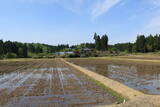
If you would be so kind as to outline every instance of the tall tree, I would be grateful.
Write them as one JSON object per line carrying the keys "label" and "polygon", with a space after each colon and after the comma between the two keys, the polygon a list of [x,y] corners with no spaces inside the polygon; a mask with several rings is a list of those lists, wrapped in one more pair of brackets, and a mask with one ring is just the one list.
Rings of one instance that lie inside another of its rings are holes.
{"label": "tall tree", "polygon": [[154,37],[152,35],[148,35],[150,36],[146,37],[146,51],[149,52],[154,52],[155,48],[153,47],[155,46],[154,43]]}
{"label": "tall tree", "polygon": [[19,57],[26,58],[28,57],[28,53],[27,44],[22,44],[20,48],[19,46]]}
{"label": "tall tree", "polygon": [[95,46],[97,50],[101,50],[102,49],[101,46],[101,41],[100,36],[95,33],[94,36],[95,42]]}
{"label": "tall tree", "polygon": [[102,51],[104,51],[108,50],[108,36],[106,34],[102,36],[101,41],[101,47]]}
{"label": "tall tree", "polygon": [[35,53],[35,48],[34,44],[28,44],[28,51],[32,53]]}
{"label": "tall tree", "polygon": [[10,41],[6,41],[4,44],[4,54],[11,53],[12,53],[12,42]]}
{"label": "tall tree", "polygon": [[160,35],[159,33],[158,40],[158,50],[160,50]]}
{"label": "tall tree", "polygon": [[146,43],[145,36],[143,35],[139,35],[141,36],[137,36],[136,45],[136,51],[138,52],[142,52],[142,53],[146,52]]}
{"label": "tall tree", "polygon": [[26,42],[23,46],[23,57],[27,58],[28,56],[28,50]]}
{"label": "tall tree", "polygon": [[128,42],[127,48],[128,46],[127,51],[130,53],[132,53],[133,48],[133,44],[129,43]]}
{"label": "tall tree", "polygon": [[5,54],[3,52],[3,47],[4,49],[3,44],[3,40],[0,40],[0,55],[1,55]]}
{"label": "tall tree", "polygon": [[41,45],[40,47],[40,44],[38,44],[35,49],[35,53],[43,53],[43,49]]}
{"label": "tall tree", "polygon": [[157,33],[154,37],[154,50],[157,51],[159,47],[158,48],[159,44],[159,40],[158,35]]}

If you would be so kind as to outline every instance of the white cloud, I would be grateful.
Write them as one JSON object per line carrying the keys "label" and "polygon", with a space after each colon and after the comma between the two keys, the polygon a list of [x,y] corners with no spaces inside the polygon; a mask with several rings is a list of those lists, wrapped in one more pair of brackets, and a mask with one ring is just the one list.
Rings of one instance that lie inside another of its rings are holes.
{"label": "white cloud", "polygon": [[155,4],[154,5],[159,7],[160,5],[160,0],[149,0],[153,3],[151,4]]}
{"label": "white cloud", "polygon": [[93,17],[93,19],[107,12],[116,5],[120,3],[121,0],[104,0],[100,2],[97,2],[95,6],[93,8],[91,13]]}
{"label": "white cloud", "polygon": [[57,4],[61,6],[66,9],[75,13],[79,13],[81,11],[88,11],[92,18],[93,19],[94,19],[99,16],[107,12],[112,8],[118,4],[120,5],[118,6],[122,6],[126,3],[120,2],[123,0],[18,0],[16,1],[20,1],[24,3],[37,4],[37,3],[42,4]]}

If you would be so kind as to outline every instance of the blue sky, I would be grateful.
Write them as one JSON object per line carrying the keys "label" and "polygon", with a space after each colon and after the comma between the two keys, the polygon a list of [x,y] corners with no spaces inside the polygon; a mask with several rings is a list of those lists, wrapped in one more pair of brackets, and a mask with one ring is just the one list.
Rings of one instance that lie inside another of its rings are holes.
{"label": "blue sky", "polygon": [[151,34],[160,33],[160,0],[0,0],[0,38],[4,40],[8,40],[26,42],[36,42],[45,43],[53,45],[60,44],[77,44],[85,42],[94,42],[93,37],[94,31],[101,35],[106,33],[109,37],[109,43],[112,44],[120,42],[133,42],[136,38],[136,34],[147,34],[145,35]]}

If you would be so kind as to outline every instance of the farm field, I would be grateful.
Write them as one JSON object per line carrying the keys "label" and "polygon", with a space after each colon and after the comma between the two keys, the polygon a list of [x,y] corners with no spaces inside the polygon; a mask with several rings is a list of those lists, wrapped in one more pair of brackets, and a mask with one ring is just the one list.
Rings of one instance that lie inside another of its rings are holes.
{"label": "farm field", "polygon": [[[156,62],[143,61],[142,59],[137,59],[142,61],[137,61],[134,59],[124,58],[123,61],[121,56],[118,60],[118,58],[114,57],[115,58],[88,58],[72,59],[68,59],[68,61],[81,66],[85,68],[112,79],[122,83],[132,88],[140,91],[146,94],[153,95],[160,95],[160,64],[158,61]],[[147,58],[146,60],[148,60]]]}
{"label": "farm field", "polygon": [[123,56],[118,56],[118,58],[132,59],[134,59],[137,60],[135,59],[142,60],[160,60],[160,54],[158,53],[140,53],[138,54],[131,54]]}
{"label": "farm field", "polygon": [[98,86],[85,75],[82,73],[69,66],[60,60],[58,59],[54,59],[56,60],[40,60],[18,61],[1,61],[0,64],[0,107],[87,107],[101,105],[109,105],[115,103],[116,103],[116,99],[114,98],[108,93],[103,89]]}

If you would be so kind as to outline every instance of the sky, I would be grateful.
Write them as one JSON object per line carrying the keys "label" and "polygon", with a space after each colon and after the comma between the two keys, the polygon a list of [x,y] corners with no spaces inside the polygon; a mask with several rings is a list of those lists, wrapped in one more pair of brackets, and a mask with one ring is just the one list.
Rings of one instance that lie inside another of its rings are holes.
{"label": "sky", "polygon": [[44,43],[52,45],[63,44],[68,44],[73,45],[88,42],[94,42],[93,36],[96,31],[100,35],[107,34],[109,38],[109,43],[112,44],[126,42],[134,42],[136,38],[137,34],[144,34],[146,35],[160,33],[160,0],[0,0],[0,39],[7,40],[25,42],[30,42],[28,43],[35,42]]}

